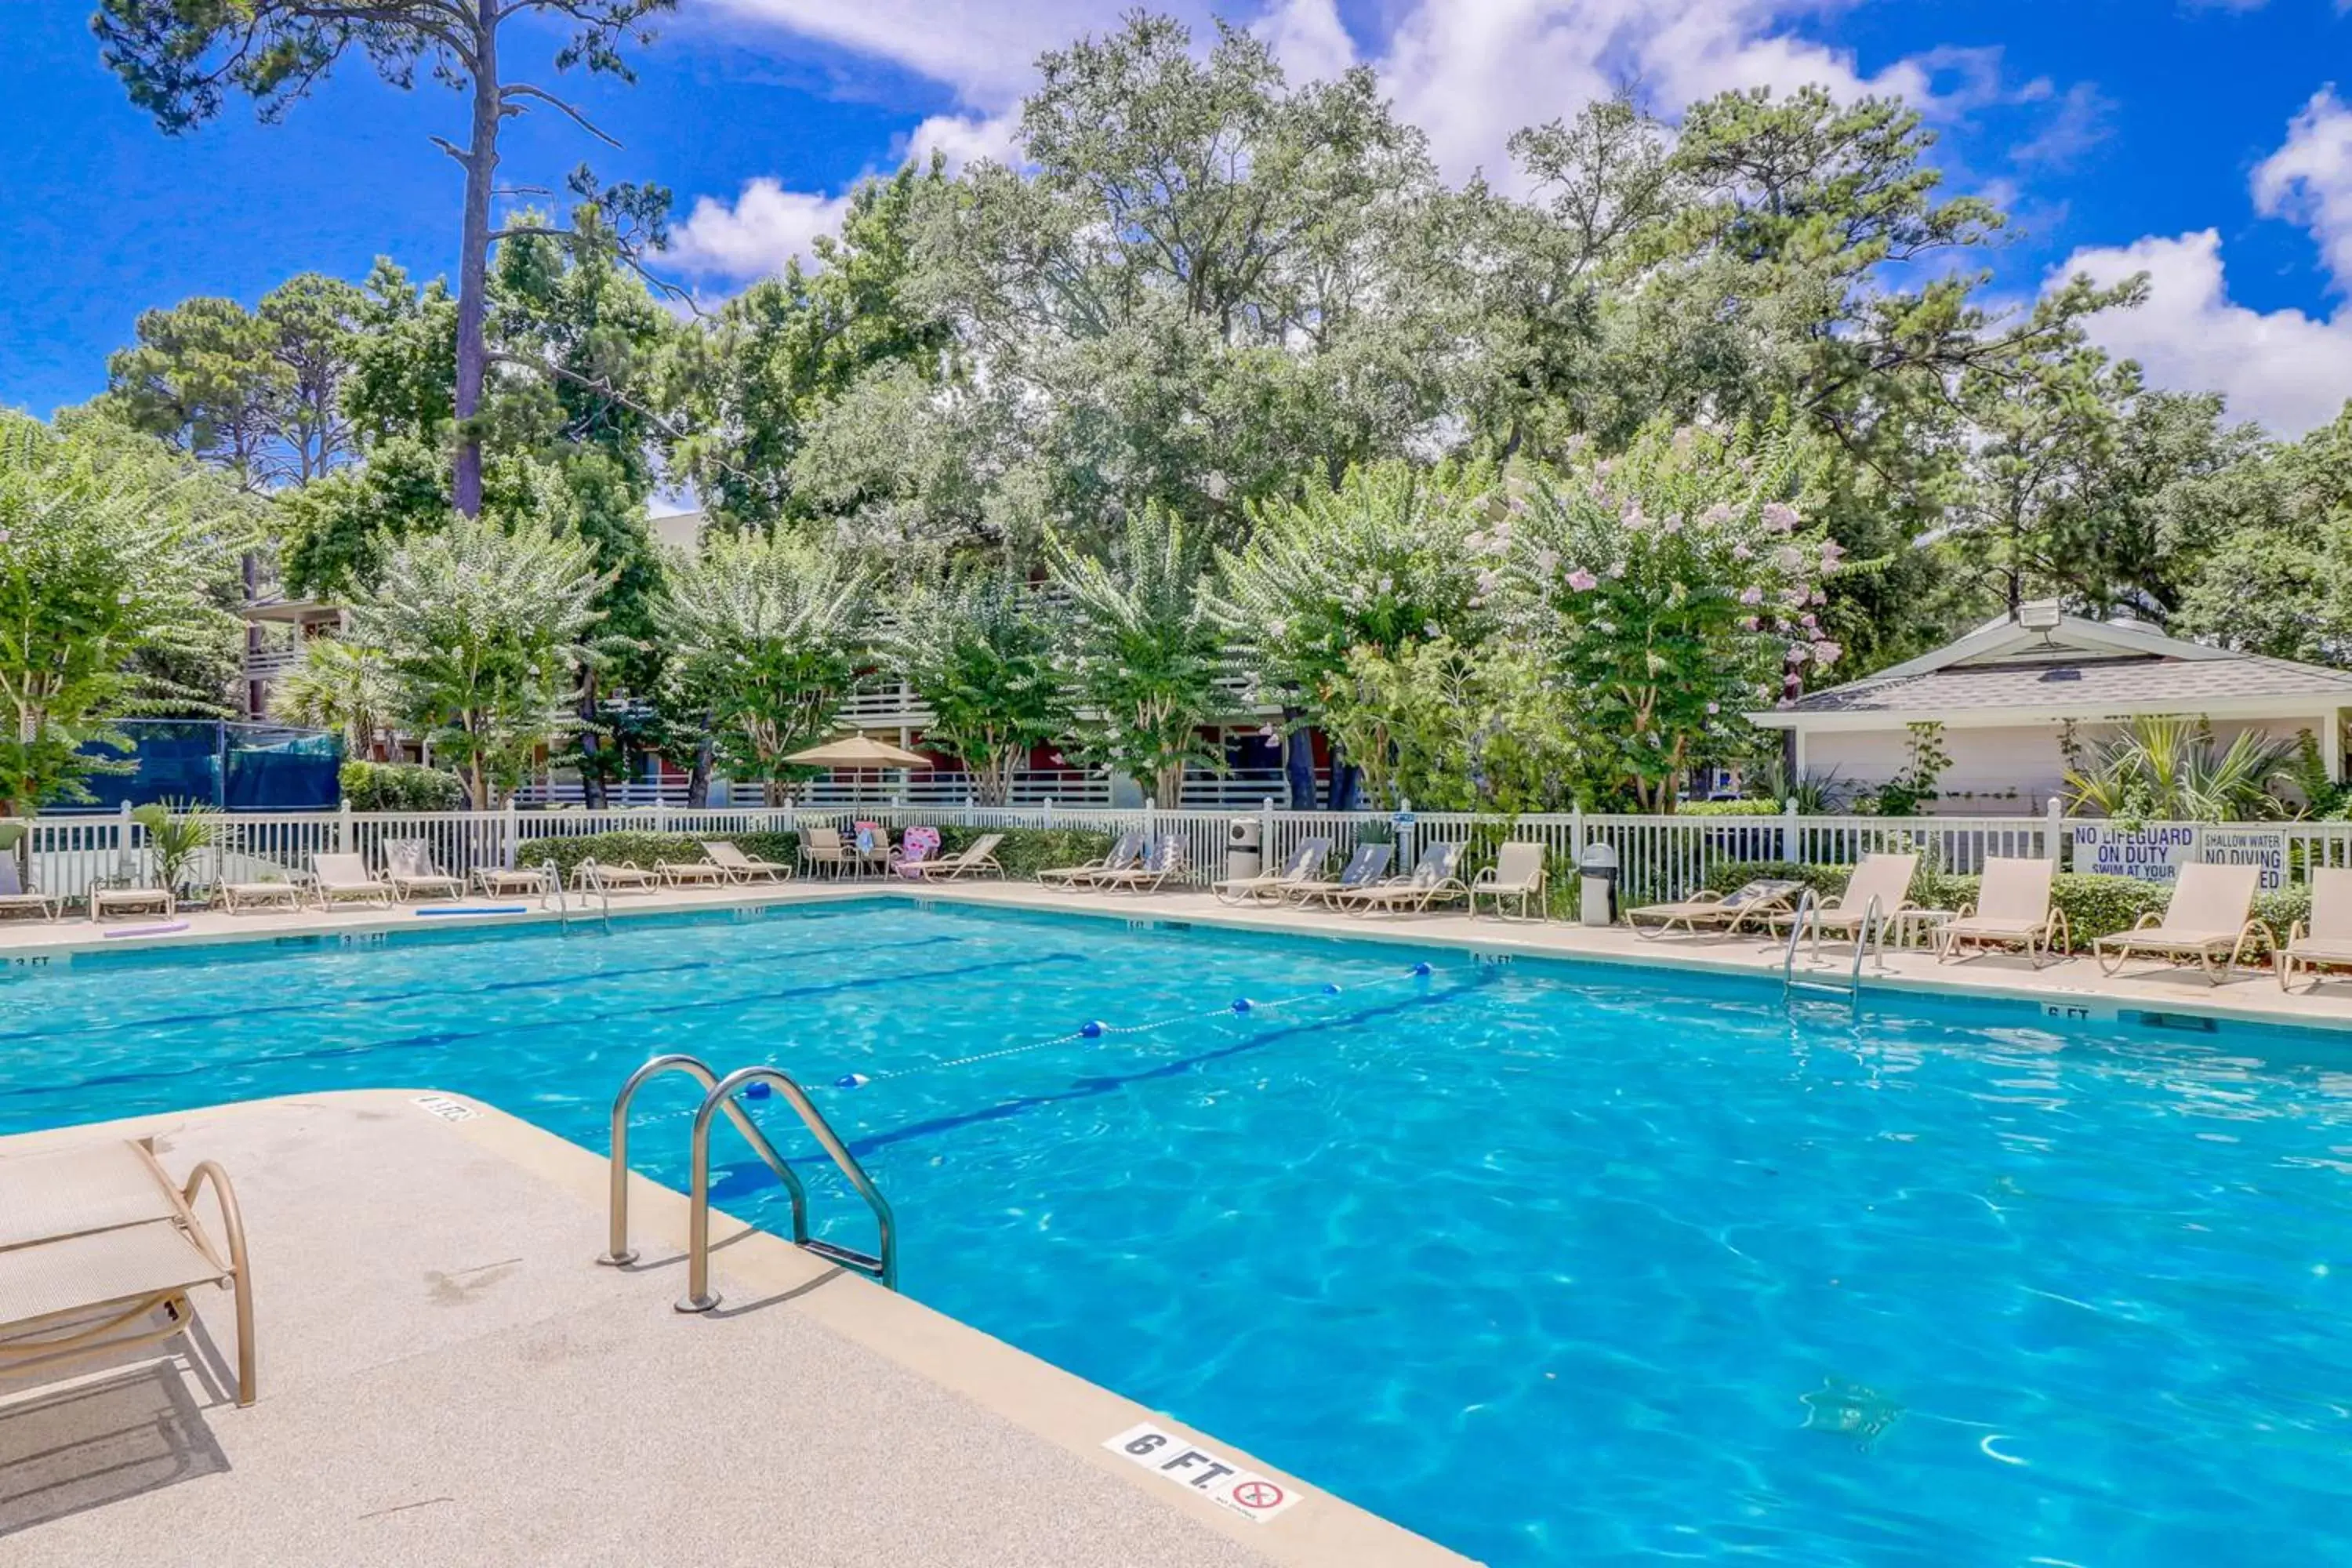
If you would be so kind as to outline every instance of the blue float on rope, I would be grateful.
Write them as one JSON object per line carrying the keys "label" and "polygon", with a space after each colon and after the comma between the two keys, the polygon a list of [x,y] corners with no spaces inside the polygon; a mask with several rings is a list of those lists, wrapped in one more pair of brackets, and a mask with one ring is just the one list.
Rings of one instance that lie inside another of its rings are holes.
{"label": "blue float on rope", "polygon": [[1083,1025],[1078,1032],[1081,1037],[1090,1038],[1099,1037],[1103,1033],[1106,1026],[1099,1021],[1089,1021]]}
{"label": "blue float on rope", "polygon": [[853,1073],[845,1076],[835,1081],[835,1088],[856,1088],[865,1086],[871,1081],[867,1075]]}
{"label": "blue float on rope", "polygon": [[1335,983],[1327,983],[1322,988],[1325,994],[1336,995],[1341,994],[1341,987]]}
{"label": "blue float on rope", "polygon": [[1231,1005],[1231,1011],[1237,1015],[1249,1013],[1253,1005],[1247,997],[1235,999]]}
{"label": "blue float on rope", "polygon": [[1428,962],[1423,961],[1415,964],[1412,972],[1415,975],[1427,976],[1433,973],[1433,967]]}
{"label": "blue float on rope", "polygon": [[743,1091],[745,1098],[751,1100],[763,1100],[770,1097],[772,1091],[772,1086],[764,1081],[755,1081],[746,1086]]}

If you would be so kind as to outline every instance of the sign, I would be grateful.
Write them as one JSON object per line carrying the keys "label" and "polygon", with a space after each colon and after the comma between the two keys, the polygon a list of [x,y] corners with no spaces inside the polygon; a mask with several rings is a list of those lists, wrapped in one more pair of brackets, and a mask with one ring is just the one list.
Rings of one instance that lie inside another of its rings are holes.
{"label": "sign", "polygon": [[69,966],[72,954],[60,952],[56,954],[36,953],[10,954],[0,960],[9,967],[29,969]]}
{"label": "sign", "polygon": [[2208,826],[2200,830],[2200,858],[2206,863],[2234,866],[2252,865],[2261,868],[2259,886],[2264,891],[2283,889],[2287,883],[2287,836],[2284,829]]}
{"label": "sign", "polygon": [[1247,1469],[1151,1423],[1141,1423],[1106,1440],[1103,1446],[1165,1479],[1211,1500],[1228,1510],[1262,1523],[1301,1501],[1299,1490],[1288,1483]]}
{"label": "sign", "polygon": [[2073,868],[2074,872],[2128,877],[2148,882],[2168,884],[2176,880],[2179,866],[2197,861],[2200,829],[2192,825],[2153,826],[2132,831],[2104,823],[2079,823],[2073,828]]}
{"label": "sign", "polygon": [[436,1094],[427,1094],[414,1098],[413,1103],[428,1113],[446,1122],[461,1122],[476,1119],[478,1113],[474,1108],[449,1097]]}

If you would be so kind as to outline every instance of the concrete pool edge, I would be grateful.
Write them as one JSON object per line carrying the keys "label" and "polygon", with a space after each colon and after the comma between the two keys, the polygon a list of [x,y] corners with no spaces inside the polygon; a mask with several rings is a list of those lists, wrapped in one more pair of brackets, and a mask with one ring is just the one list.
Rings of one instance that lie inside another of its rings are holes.
{"label": "concrete pool edge", "polygon": [[[1349,1568],[1366,1563],[1440,1568],[1469,1560],[1225,1442],[1084,1379],[947,1314],[824,1262],[783,1240],[714,1210],[714,1266],[730,1289],[722,1316],[793,1313],[1050,1446],[1146,1500],[1155,1500],[1267,1561],[1299,1568]],[[0,1136],[0,1157],[113,1136],[171,1135],[195,1118],[216,1119],[297,1105],[346,1106],[382,1114],[431,1119],[474,1148],[602,1215],[606,1202],[609,1165],[604,1157],[472,1096],[424,1088],[375,1088],[269,1098]],[[1279,1517],[1259,1523],[1109,1452],[1104,1441],[1143,1422],[1289,1487],[1299,1501]],[[676,1276],[681,1282],[688,1198],[635,1173],[631,1178],[631,1233],[645,1260],[623,1274]],[[690,1333],[702,1321],[679,1318],[678,1328]],[[599,1266],[584,1255],[578,1265],[584,1275]]]}

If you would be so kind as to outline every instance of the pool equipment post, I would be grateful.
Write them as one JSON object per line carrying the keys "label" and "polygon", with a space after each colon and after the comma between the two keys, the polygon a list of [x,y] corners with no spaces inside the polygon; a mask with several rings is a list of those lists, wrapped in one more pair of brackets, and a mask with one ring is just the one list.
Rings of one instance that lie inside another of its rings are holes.
{"label": "pool equipment post", "polygon": [[[713,1069],[699,1058],[688,1054],[666,1054],[646,1061],[629,1077],[614,1100],[611,1122],[608,1251],[596,1259],[601,1264],[621,1268],[635,1263],[639,1256],[628,1244],[628,1113],[635,1094],[646,1082],[666,1072],[679,1071],[694,1078],[709,1095],[719,1080]],[[791,1196],[795,1242],[805,1242],[807,1236],[805,1187],[753,1121],[730,1100],[725,1108],[740,1132],[784,1184]]]}

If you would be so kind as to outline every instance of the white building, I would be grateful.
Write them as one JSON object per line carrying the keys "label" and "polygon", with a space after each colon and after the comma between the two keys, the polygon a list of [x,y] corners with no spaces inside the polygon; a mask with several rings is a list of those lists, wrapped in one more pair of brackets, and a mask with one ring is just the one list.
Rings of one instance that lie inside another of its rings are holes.
{"label": "white building", "polygon": [[2061,787],[2067,766],[2061,745],[2071,726],[2075,743],[2088,747],[2137,716],[2168,715],[2205,719],[2221,745],[2249,728],[2291,741],[2305,731],[2315,736],[2331,778],[2343,778],[2342,713],[2352,705],[2352,672],[2227,650],[2168,637],[2138,623],[2093,621],[2062,614],[2053,602],[2024,605],[2016,619],[2003,616],[1941,649],[1852,683],[1808,693],[1790,707],[1748,715],[1759,727],[1787,731],[1797,777],[1830,776],[1845,791],[1868,791],[1903,771],[1909,761],[1914,723],[1940,724],[1942,748],[1950,756],[1933,810],[1963,814],[2039,810]]}

